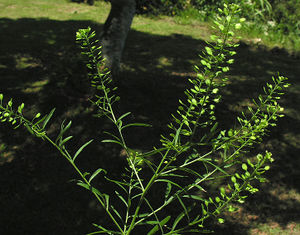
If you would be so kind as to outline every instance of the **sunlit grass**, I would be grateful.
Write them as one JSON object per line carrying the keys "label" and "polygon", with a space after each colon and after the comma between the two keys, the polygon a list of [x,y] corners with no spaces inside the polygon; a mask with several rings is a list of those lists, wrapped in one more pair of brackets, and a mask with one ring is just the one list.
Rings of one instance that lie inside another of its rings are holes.
{"label": "sunlit grass", "polygon": [[110,8],[109,4],[98,0],[94,6],[90,6],[86,4],[80,4],[66,0],[38,0],[40,1],[32,0],[9,0],[11,1],[0,0],[0,17],[3,18],[17,19],[24,18],[47,18],[55,20],[92,20],[100,22],[103,22],[107,16]]}
{"label": "sunlit grass", "polygon": [[[272,27],[273,22],[272,21],[264,23],[265,22],[246,22],[246,28],[245,26],[240,34],[243,38],[249,39],[247,41],[251,44],[257,44],[264,45],[271,48],[275,47],[284,48],[290,51],[300,51],[300,37],[299,32],[289,32],[288,34],[280,30],[280,26]],[[192,31],[191,29],[200,25],[206,22],[206,25],[214,20],[214,16],[208,16],[203,12],[197,10],[193,8],[187,8],[176,16],[171,19],[177,24],[175,25],[184,25]]]}

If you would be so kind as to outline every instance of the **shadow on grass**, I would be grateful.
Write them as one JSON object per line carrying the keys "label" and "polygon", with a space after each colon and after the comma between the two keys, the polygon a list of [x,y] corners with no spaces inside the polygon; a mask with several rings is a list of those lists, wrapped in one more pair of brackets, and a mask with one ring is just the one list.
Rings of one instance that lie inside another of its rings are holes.
{"label": "shadow on grass", "polygon": [[[113,177],[124,171],[124,160],[120,155],[120,148],[99,143],[104,137],[102,132],[113,128],[106,120],[92,118],[93,109],[88,100],[90,93],[85,68],[80,59],[79,52],[75,44],[75,33],[78,28],[90,27],[97,29],[101,26],[89,21],[57,21],[45,19],[0,19],[0,77],[1,91],[7,98],[13,96],[15,103],[25,102],[28,116],[37,112],[46,113],[56,106],[56,115],[49,128],[49,132],[54,138],[63,119],[74,120],[70,135],[77,136],[71,146],[79,146],[91,138],[95,139],[95,143],[79,157],[79,166],[91,172],[98,166],[108,169]],[[270,50],[259,47],[252,47],[242,44],[235,64],[230,74],[230,84],[224,91],[224,102],[220,106],[217,114],[222,125],[227,127],[235,123],[234,115],[249,104],[248,99],[261,92],[261,86],[279,71],[289,78],[293,85],[282,102],[287,114],[272,131],[264,143],[252,152],[268,148],[273,152],[276,160],[267,176],[271,183],[262,186],[259,193],[250,197],[244,206],[242,211],[228,217],[228,223],[223,226],[215,225],[216,234],[247,234],[252,225],[276,221],[282,228],[293,222],[299,222],[300,205],[299,201],[300,187],[299,133],[300,127],[300,81],[298,77],[300,73],[299,58],[293,58],[281,50]],[[12,131],[8,125],[0,125],[0,210],[0,234],[83,234],[93,230],[91,223],[107,223],[105,218],[98,218],[102,213],[100,208],[95,207],[95,202],[89,198],[89,193],[75,186],[68,180],[76,177],[68,163],[46,144],[21,130]],[[127,132],[129,145],[139,149],[148,149],[158,143],[160,134],[167,131],[166,126],[170,119],[170,114],[175,112],[178,99],[183,97],[182,92],[187,86],[187,78],[192,75],[192,66],[197,60],[197,53],[203,46],[205,42],[182,35],[160,36],[131,31],[127,43],[123,58],[123,71],[118,82],[121,99],[118,109],[121,113],[132,111],[131,119],[152,124],[154,129],[136,129],[134,137]]]}

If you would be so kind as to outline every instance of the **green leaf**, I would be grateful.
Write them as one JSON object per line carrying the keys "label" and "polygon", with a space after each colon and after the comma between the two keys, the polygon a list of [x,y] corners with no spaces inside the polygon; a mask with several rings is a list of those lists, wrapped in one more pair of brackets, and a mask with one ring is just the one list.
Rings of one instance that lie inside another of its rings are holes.
{"label": "green leaf", "polygon": [[142,157],[146,157],[154,155],[158,153],[164,152],[162,151],[169,149],[167,147],[163,147],[161,148],[152,150],[142,154]]}
{"label": "green leaf", "polygon": [[114,138],[118,141],[120,142],[121,141],[120,138],[115,135],[111,134],[110,132],[104,131],[103,133],[107,134]]}
{"label": "green leaf", "polygon": [[55,108],[53,108],[50,112],[46,117],[46,118],[43,123],[42,129],[46,129],[45,128],[52,116],[55,110]]}
{"label": "green leaf", "polygon": [[124,196],[120,195],[121,194],[117,191],[115,191],[116,194],[119,198],[125,205],[127,207],[128,207],[128,203],[126,201],[123,197]]}
{"label": "green leaf", "polygon": [[114,143],[119,145],[123,147],[125,146],[121,143],[122,142],[115,140],[108,139],[100,141],[103,143]]}
{"label": "green leaf", "polygon": [[73,136],[69,136],[64,139],[63,140],[61,139],[58,146],[61,147],[62,146],[68,141],[73,138]]}
{"label": "green leaf", "polygon": [[120,232],[109,230],[100,225],[94,224],[92,225],[96,227],[97,227],[97,228],[102,230],[103,231],[98,231],[90,233],[87,235],[100,234],[104,233],[108,235],[109,234],[121,234],[119,235],[123,234]]}
{"label": "green leaf", "polygon": [[114,212],[120,219],[122,222],[123,220],[123,219],[119,212],[111,205],[110,206],[110,207]]}
{"label": "green leaf", "polygon": [[129,186],[129,183],[125,182],[123,182],[119,181],[110,179],[107,177],[105,177],[105,179],[111,182],[116,184],[117,185],[122,189],[124,190],[124,192],[128,193],[128,191],[125,187],[125,186]]}
{"label": "green leaf", "polygon": [[[159,221],[159,225],[157,225],[150,230],[147,234],[148,235],[152,235],[156,233],[159,229],[159,228],[163,226],[170,220],[171,216],[168,216],[165,218],[160,222]],[[156,222],[158,223],[157,220]]]}
{"label": "green leaf", "polygon": [[59,134],[58,137],[57,137],[55,142],[57,143],[62,137],[65,132],[71,127],[72,121],[68,121],[70,122],[66,125],[68,126],[64,126],[64,121],[63,121],[60,128],[61,129]]}
{"label": "green leaf", "polygon": [[211,133],[214,133],[218,125],[217,121],[212,128],[210,130]]}
{"label": "green leaf", "polygon": [[75,154],[73,158],[73,162],[74,162],[78,155],[82,152],[84,148],[90,144],[93,140],[91,140],[89,141],[80,147]]}
{"label": "green leaf", "polygon": [[110,198],[108,194],[103,194],[104,196],[106,209],[108,210],[109,206],[109,202]]}
{"label": "green leaf", "polygon": [[79,186],[80,186],[94,193],[95,194],[100,195],[98,196],[103,196],[103,194],[97,189],[91,186],[90,186],[87,184],[79,180],[76,184]]}
{"label": "green leaf", "polygon": [[228,176],[230,175],[220,167],[216,165],[209,161],[203,161],[213,166],[225,175]]}
{"label": "green leaf", "polygon": [[185,198],[189,198],[195,200],[205,202],[205,199],[202,197],[198,195],[186,195],[182,196]]}
{"label": "green leaf", "polygon": [[127,116],[131,114],[131,112],[128,112],[124,114],[119,117],[117,121],[118,122]]}
{"label": "green leaf", "polygon": [[88,181],[90,184],[91,182],[99,173],[104,172],[106,174],[107,173],[106,170],[105,170],[101,168],[100,168],[96,170],[91,176]]}
{"label": "green leaf", "polygon": [[172,230],[176,229],[177,224],[185,217],[185,212],[184,211],[182,212],[178,215],[173,223],[172,228]]}
{"label": "green leaf", "polygon": [[169,183],[181,189],[183,188],[178,184],[170,180],[166,179],[157,179],[156,182],[164,182]]}
{"label": "green leaf", "polygon": [[132,123],[122,126],[121,130],[125,129],[125,128],[133,126],[136,127],[152,127],[152,125],[143,123]]}
{"label": "green leaf", "polygon": [[91,187],[87,184],[81,181],[79,181],[78,180],[77,185],[82,187],[90,191],[91,189]]}
{"label": "green leaf", "polygon": [[177,145],[179,141],[180,137],[178,136],[180,136],[181,128],[179,128],[178,130],[177,128],[176,134],[174,138],[174,144]]}
{"label": "green leaf", "polygon": [[184,210],[184,212],[188,219],[189,221],[189,213],[191,209],[191,207],[187,208],[180,197],[181,196],[176,195],[176,197]]}
{"label": "green leaf", "polygon": [[29,132],[33,135],[34,135],[34,133],[31,126],[29,126],[26,122],[24,125]]}

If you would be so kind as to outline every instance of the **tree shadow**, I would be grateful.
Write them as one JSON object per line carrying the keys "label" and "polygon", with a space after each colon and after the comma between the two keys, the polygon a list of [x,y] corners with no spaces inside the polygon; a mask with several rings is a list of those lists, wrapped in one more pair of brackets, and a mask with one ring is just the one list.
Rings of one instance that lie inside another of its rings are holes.
{"label": "tree shadow", "polygon": [[[0,19],[0,76],[1,92],[7,97],[13,97],[16,104],[25,102],[26,114],[30,116],[37,112],[46,113],[56,106],[55,119],[50,123],[49,130],[50,135],[55,137],[63,120],[73,120],[73,127],[70,131],[70,135],[77,136],[70,147],[73,152],[82,144],[94,137],[95,143],[83,153],[78,160],[82,169],[93,171],[98,166],[108,169],[113,178],[124,171],[124,157],[120,156],[120,148],[98,142],[104,138],[103,130],[112,130],[112,126],[108,121],[92,117],[94,110],[87,99],[91,94],[85,69],[75,42],[75,33],[78,29],[90,26],[98,31],[102,26],[91,21],[58,21],[46,19],[12,19]],[[8,125],[0,125],[0,132],[0,209],[0,234],[18,234],[20,230],[24,234],[83,234],[93,230],[91,223],[106,223],[105,218],[98,218],[101,213],[88,193],[68,181],[76,176],[66,161],[46,144],[21,130],[12,131]],[[285,51],[249,46],[242,43],[235,64],[229,75],[231,84],[223,91],[224,99],[217,114],[222,126],[228,127],[235,123],[235,116],[241,109],[246,107],[248,99],[261,92],[261,86],[279,71],[288,77],[293,85],[281,103],[286,109],[286,116],[279,121],[278,127],[274,128],[262,146],[255,149],[253,153],[266,147],[270,148],[274,153],[276,161],[268,174],[271,184],[262,185],[260,193],[250,197],[243,208],[246,212],[257,216],[255,223],[264,223],[269,220],[278,222],[283,227],[290,223],[299,221],[299,199],[293,201],[291,196],[283,196],[292,190],[299,194],[299,143],[300,117],[299,110],[300,82],[298,77],[300,60],[289,55]],[[179,98],[184,98],[183,91],[188,85],[187,78],[194,76],[193,65],[198,59],[197,54],[206,43],[184,35],[163,36],[144,33],[132,30],[129,35],[123,57],[122,72],[117,83],[121,101],[118,105],[118,112],[123,113],[131,110],[130,121],[139,121],[152,124],[154,128],[133,130],[135,134],[126,133],[129,145],[139,149],[149,149],[158,144],[160,134],[168,131],[166,126],[170,119],[170,113],[175,113]],[[248,234],[252,224],[241,220],[235,220],[228,216],[228,223],[224,226],[214,225],[217,234]]]}

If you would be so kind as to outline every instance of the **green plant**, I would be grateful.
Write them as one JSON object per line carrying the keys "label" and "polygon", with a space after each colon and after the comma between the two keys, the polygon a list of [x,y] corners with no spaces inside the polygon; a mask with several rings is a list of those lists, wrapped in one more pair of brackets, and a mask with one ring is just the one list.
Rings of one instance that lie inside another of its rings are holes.
{"label": "green plant", "polygon": [[[282,88],[288,86],[284,77],[273,78],[273,84],[268,84],[264,89],[264,95],[260,95],[250,108],[237,119],[240,126],[227,130],[219,129],[215,114],[215,106],[221,101],[220,89],[228,83],[224,75],[234,61],[232,57],[235,53],[234,48],[238,46],[234,38],[234,29],[239,29],[243,20],[236,16],[239,11],[238,5],[225,5],[223,10],[219,8],[220,16],[215,21],[215,30],[220,32],[216,35],[212,35],[200,59],[201,66],[195,66],[197,77],[189,79],[190,88],[185,91],[186,101],[179,100],[179,106],[176,114],[172,115],[173,121],[168,125],[170,133],[161,137],[161,145],[148,152],[137,152],[128,146],[124,137],[124,130],[134,126],[142,127],[149,125],[138,123],[129,123],[125,120],[131,113],[117,115],[114,109],[114,103],[120,99],[115,93],[117,88],[111,87],[112,81],[108,70],[102,67],[104,63],[98,41],[94,40],[95,34],[90,28],[77,31],[76,38],[84,54],[88,59],[87,66],[90,71],[91,84],[98,92],[92,102],[98,109],[97,117],[106,117],[114,124],[117,133],[106,132],[110,138],[102,141],[119,145],[126,151],[128,165],[126,170],[127,174],[116,179],[111,177],[105,169],[99,168],[91,173],[81,171],[76,160],[80,154],[93,140],[86,142],[73,154],[67,150],[67,143],[73,136],[64,136],[71,125],[71,121],[67,123],[63,122],[58,135],[54,140],[47,135],[46,127],[54,113],[54,109],[48,114],[43,116],[39,113],[29,120],[23,116],[24,104],[19,105],[15,111],[11,99],[6,103],[2,94],[0,94],[0,121],[11,123],[14,128],[22,126],[26,127],[30,133],[52,144],[71,165],[79,175],[78,185],[90,191],[105,211],[113,225],[109,227],[94,224],[99,230],[90,234],[131,234],[143,226],[143,234],[181,234],[187,232],[200,232],[205,230],[205,221],[211,217],[216,217],[221,224],[224,220],[219,216],[223,210],[235,211],[232,202],[243,202],[247,196],[247,192],[253,193],[259,190],[251,185],[253,181],[264,181],[262,174],[269,169],[268,163],[272,162],[271,153],[258,154],[256,160],[250,160],[247,155],[254,144],[261,142],[262,137],[266,134],[268,126],[274,126],[281,109],[278,100],[282,94]],[[113,187],[113,193],[109,193],[97,187],[94,183],[96,177]],[[218,183],[218,192],[210,191],[209,186]],[[233,171],[237,165],[240,171]],[[170,214],[169,210],[171,205],[173,209]]]}
{"label": "green plant", "polygon": [[189,6],[190,6],[190,1],[182,0],[155,0],[151,1],[143,0],[137,0],[137,12],[141,14],[149,13],[152,14],[161,14],[174,15],[178,14],[178,12],[184,9]]}
{"label": "green plant", "polygon": [[265,20],[263,21],[270,19],[272,12],[272,6],[269,0],[244,0],[240,1],[234,0],[211,1],[199,0],[194,0],[190,2],[198,9],[204,12],[209,15],[215,15],[216,12],[218,8],[222,7],[223,4],[237,4],[239,5],[241,9],[240,13],[239,13],[241,17],[244,17],[250,20]]}
{"label": "green plant", "polygon": [[277,24],[276,31],[281,31],[281,33],[286,34],[292,34],[294,33],[296,37],[294,38],[299,38],[300,34],[300,23],[299,19],[300,11],[300,2],[296,0],[291,0],[283,2],[278,0],[273,2],[274,8],[273,12],[274,11],[273,15],[274,20]]}

